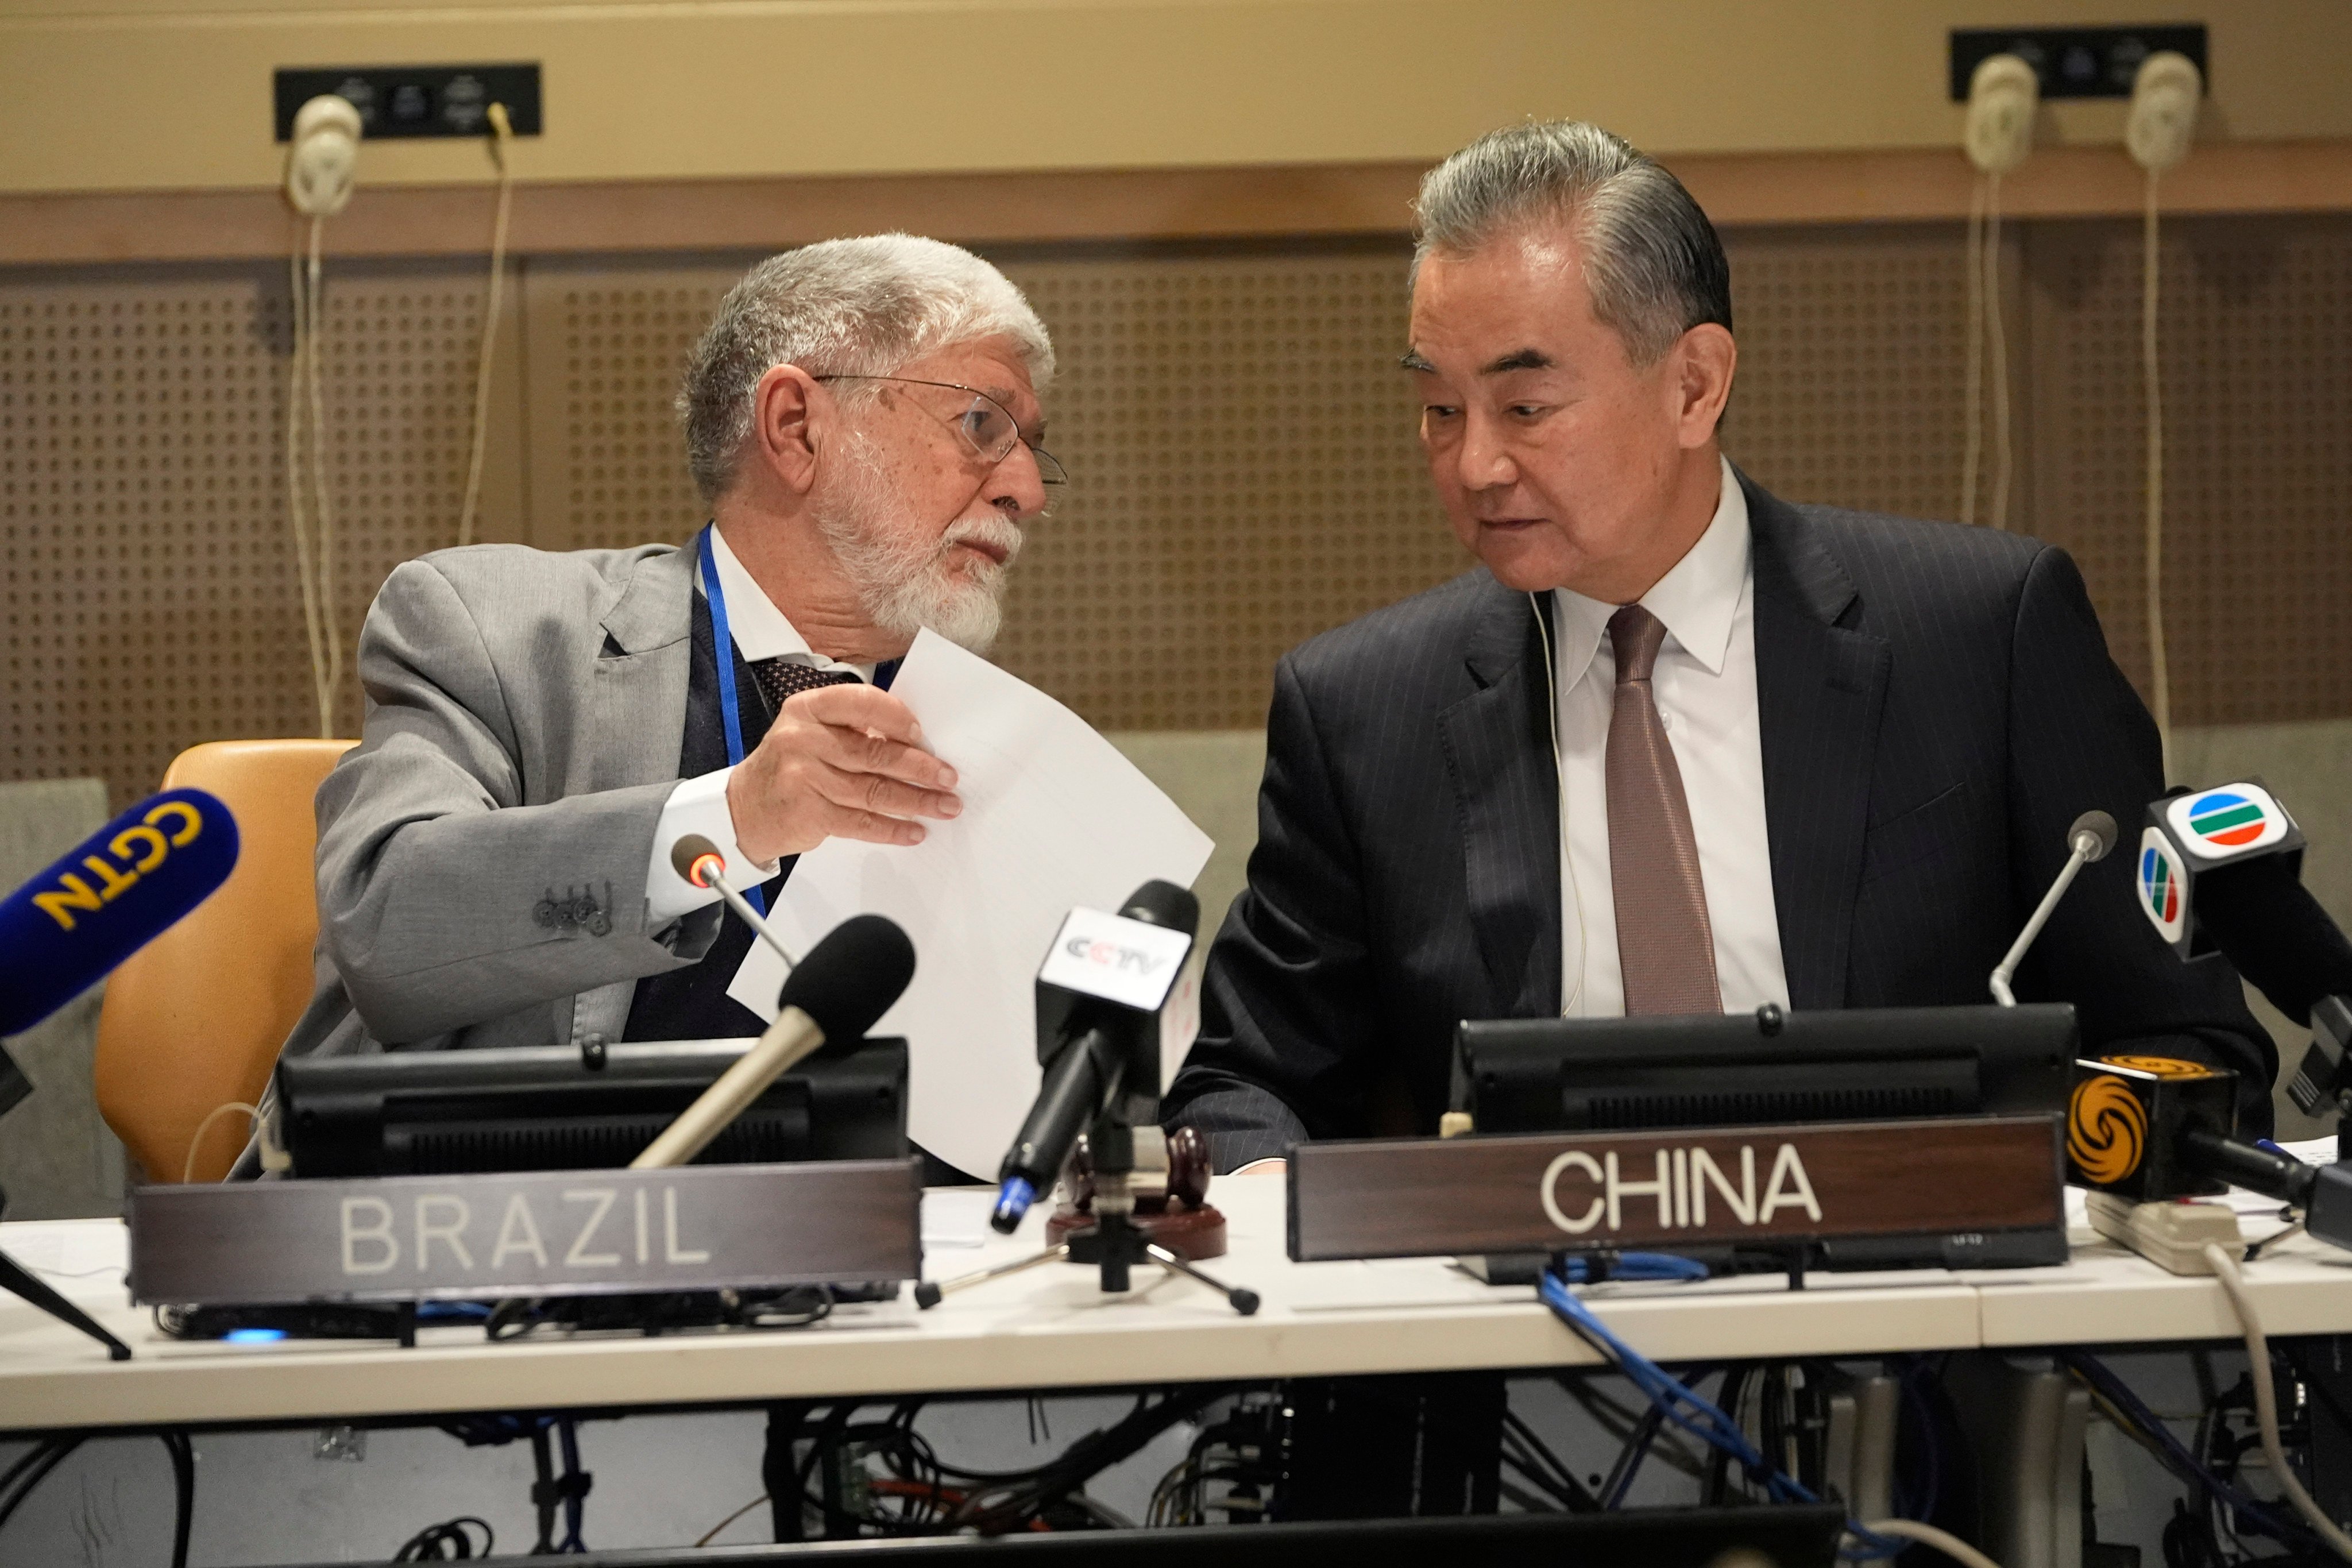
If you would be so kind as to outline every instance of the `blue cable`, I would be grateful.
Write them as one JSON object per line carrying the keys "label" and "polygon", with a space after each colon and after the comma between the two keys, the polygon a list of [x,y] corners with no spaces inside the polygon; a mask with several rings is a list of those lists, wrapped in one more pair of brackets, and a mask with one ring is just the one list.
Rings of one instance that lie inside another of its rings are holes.
{"label": "blue cable", "polygon": [[2179,1478],[2203,1488],[2256,1525],[2260,1531],[2287,1543],[2315,1540],[2298,1519],[2288,1519],[2272,1511],[2272,1507],[2212,1474],[2113,1370],[2094,1356],[2079,1351],[2064,1351],[2057,1358],[2081,1374],[2164,1449],[2169,1465]]}
{"label": "blue cable", "polygon": [[[1559,1259],[1538,1279],[1538,1295],[1564,1323],[1619,1368],[1671,1423],[1699,1440],[1722,1450],[1739,1464],[1751,1484],[1762,1486],[1770,1501],[1816,1504],[1820,1500],[1812,1491],[1769,1463],[1734,1418],[1622,1340],[1582,1301],[1569,1291],[1570,1274],[1588,1275],[1592,1271],[1585,1259],[1572,1256]],[[1688,1280],[1707,1277],[1704,1264],[1663,1254],[1631,1253],[1617,1258],[1610,1277],[1631,1279]],[[1847,1529],[1863,1545],[1849,1560],[1891,1556],[1912,1543],[1874,1535],[1850,1519]]]}

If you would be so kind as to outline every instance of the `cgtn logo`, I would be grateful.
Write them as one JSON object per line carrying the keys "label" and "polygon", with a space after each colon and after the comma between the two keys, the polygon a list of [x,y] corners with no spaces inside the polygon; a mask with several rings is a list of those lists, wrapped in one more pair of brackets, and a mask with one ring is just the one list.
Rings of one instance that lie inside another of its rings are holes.
{"label": "cgtn logo", "polygon": [[2266,849],[2285,840],[2294,828],[2292,820],[2266,789],[2254,783],[2234,783],[2173,800],[2165,808],[2166,820],[2182,851],[2206,861],[2221,861]]}
{"label": "cgtn logo", "polygon": [[2150,920],[2162,940],[2170,945],[2181,942],[2188,919],[2187,882],[2180,867],[2175,863],[2173,847],[2163,830],[2152,826],[2144,830],[2137,875],[2138,902],[2143,913]]}
{"label": "cgtn logo", "polygon": [[1102,911],[1073,909],[1055,935],[1038,975],[1039,982],[1147,1012],[1157,1011],[1165,1000],[1193,942],[1187,933]]}

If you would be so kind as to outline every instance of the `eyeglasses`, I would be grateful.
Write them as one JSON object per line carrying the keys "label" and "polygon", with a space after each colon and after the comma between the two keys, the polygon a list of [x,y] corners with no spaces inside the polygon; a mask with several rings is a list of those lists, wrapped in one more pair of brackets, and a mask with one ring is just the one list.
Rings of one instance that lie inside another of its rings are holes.
{"label": "eyeglasses", "polygon": [[1035,461],[1044,485],[1059,486],[1068,483],[1066,471],[1060,461],[1038,444],[1025,441],[1013,415],[998,400],[988,394],[962,384],[894,376],[829,374],[813,377],[819,382],[851,381],[885,382],[940,388],[968,394],[972,400],[955,418],[944,421],[974,454],[992,468],[1009,456],[1016,444],[1026,444]]}

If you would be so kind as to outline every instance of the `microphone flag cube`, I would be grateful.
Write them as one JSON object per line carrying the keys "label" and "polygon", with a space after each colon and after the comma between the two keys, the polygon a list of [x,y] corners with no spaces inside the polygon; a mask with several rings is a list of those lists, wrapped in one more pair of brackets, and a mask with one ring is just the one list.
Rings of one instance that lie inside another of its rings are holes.
{"label": "microphone flag cube", "polygon": [[2196,879],[2247,859],[2284,856],[2291,870],[2298,873],[2305,840],[2294,822],[2258,777],[2196,792],[2168,796],[2148,805],[2136,874],[2137,903],[2162,940],[2185,961],[2210,956],[2220,951],[2194,917]]}
{"label": "microphone flag cube", "polygon": [[2075,1081],[2069,1098],[2066,1137],[2068,1178],[2074,1184],[2111,1193],[2135,1203],[2219,1194],[2226,1184],[2194,1173],[2183,1163],[2185,1133],[2197,1129],[2225,1139],[2234,1133],[2236,1073],[2179,1058],[2126,1054],[2077,1059]]}
{"label": "microphone flag cube", "polygon": [[1055,1053],[1066,1023],[1078,1006],[1089,1003],[1139,1018],[1155,1018],[1181,973],[1193,941],[1192,932],[1079,907],[1071,910],[1055,937],[1036,979],[1036,1011],[1041,1064]]}

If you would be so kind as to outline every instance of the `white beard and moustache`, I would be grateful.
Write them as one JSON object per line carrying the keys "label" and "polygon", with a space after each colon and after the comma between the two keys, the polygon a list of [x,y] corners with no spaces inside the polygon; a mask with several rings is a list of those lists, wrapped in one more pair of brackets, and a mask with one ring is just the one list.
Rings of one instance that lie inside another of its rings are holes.
{"label": "white beard and moustache", "polygon": [[[1004,576],[1024,541],[1019,525],[1001,514],[958,521],[933,542],[901,525],[905,504],[890,490],[867,437],[853,432],[835,495],[814,510],[815,521],[875,627],[910,638],[925,627],[975,653],[986,653],[1001,628]],[[1004,553],[1002,564],[976,552],[961,563],[953,559],[957,547],[967,542],[992,546]]]}

